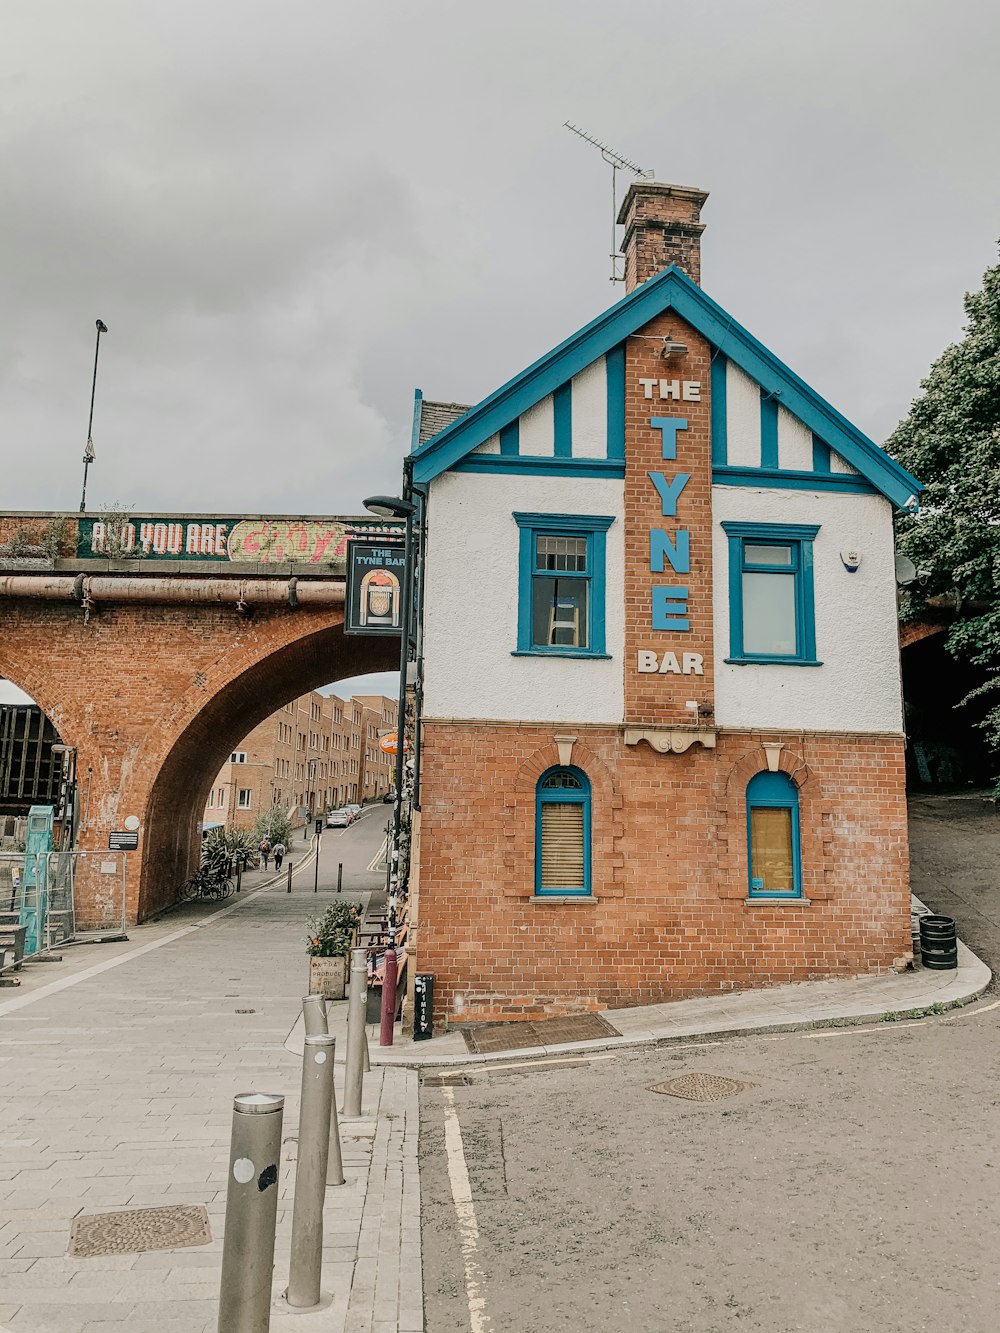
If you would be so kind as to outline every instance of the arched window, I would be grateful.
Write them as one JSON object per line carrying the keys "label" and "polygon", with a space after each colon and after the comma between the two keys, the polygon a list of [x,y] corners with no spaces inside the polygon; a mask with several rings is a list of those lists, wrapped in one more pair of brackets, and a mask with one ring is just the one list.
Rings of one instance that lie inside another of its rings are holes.
{"label": "arched window", "polygon": [[793,781],[783,772],[761,772],[753,777],[747,787],[747,816],[749,896],[802,896],[799,835],[799,806],[798,791]]}
{"label": "arched window", "polygon": [[539,780],[536,790],[536,834],[535,891],[537,895],[589,895],[591,891],[590,856],[591,830],[591,805],[589,781],[581,769],[575,768],[550,768]]}

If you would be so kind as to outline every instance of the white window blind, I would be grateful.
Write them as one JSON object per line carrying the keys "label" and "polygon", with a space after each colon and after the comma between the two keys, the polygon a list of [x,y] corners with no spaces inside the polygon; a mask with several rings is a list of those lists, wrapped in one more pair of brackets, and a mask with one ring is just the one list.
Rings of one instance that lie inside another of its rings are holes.
{"label": "white window blind", "polygon": [[541,810],[542,856],[540,887],[545,890],[570,889],[581,890],[584,886],[584,806],[576,803],[543,803]]}

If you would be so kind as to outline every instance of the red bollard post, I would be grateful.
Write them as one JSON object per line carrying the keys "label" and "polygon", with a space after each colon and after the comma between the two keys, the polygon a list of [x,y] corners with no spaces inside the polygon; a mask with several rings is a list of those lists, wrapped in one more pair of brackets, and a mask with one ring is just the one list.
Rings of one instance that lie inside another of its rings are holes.
{"label": "red bollard post", "polygon": [[396,1002],[397,972],[398,968],[397,953],[393,936],[385,954],[384,970],[381,1003],[379,1046],[384,1047],[393,1045],[393,1033]]}

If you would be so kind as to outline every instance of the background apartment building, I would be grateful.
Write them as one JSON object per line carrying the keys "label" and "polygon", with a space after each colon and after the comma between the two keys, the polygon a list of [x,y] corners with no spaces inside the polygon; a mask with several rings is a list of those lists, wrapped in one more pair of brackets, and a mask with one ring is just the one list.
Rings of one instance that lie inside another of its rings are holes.
{"label": "background apartment building", "polygon": [[380,696],[360,696],[343,700],[338,696],[310,692],[277,711],[247,735],[214,780],[205,805],[202,827],[252,828],[259,816],[275,806],[287,813],[294,827],[303,826],[307,820],[341,804],[377,799],[393,786],[393,759],[379,748],[379,736],[395,727],[397,701]]}

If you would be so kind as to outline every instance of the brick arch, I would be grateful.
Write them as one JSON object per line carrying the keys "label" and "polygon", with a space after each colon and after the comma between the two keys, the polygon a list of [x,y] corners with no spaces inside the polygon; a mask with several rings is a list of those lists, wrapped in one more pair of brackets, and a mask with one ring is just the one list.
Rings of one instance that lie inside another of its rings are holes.
{"label": "brick arch", "polygon": [[[240,740],[276,710],[313,689],[339,679],[398,667],[398,643],[390,638],[344,636],[339,616],[336,622],[307,635],[288,633],[280,643],[257,644],[234,665],[230,655],[222,655],[205,675],[204,684],[193,685],[175,705],[171,717],[183,726],[164,754],[147,799],[144,826],[150,830],[143,853],[142,875],[137,911],[140,920],[168,904],[173,890],[196,862],[199,844],[196,826],[215,775]],[[185,812],[172,821],[171,811]]]}
{"label": "brick arch", "polygon": [[[829,900],[832,896],[832,810],[822,780],[799,751],[775,738],[782,747],[778,755],[777,770],[789,776],[796,786],[799,797],[800,848],[803,896],[812,900]],[[717,812],[720,835],[720,898],[742,899],[747,897],[747,869],[749,852],[746,822],[746,789],[752,778],[761,772],[768,771],[768,754],[761,743],[754,743],[730,768],[724,782],[723,800]]]}
{"label": "brick arch", "polygon": [[929,637],[946,632],[951,626],[947,623],[925,620],[901,624],[899,628],[899,647],[903,650]]}
{"label": "brick arch", "polygon": [[3,604],[4,633],[0,642],[0,671],[32,697],[53,722],[64,744],[75,746],[84,814],[77,845],[90,855],[80,858],[77,882],[78,921],[82,927],[111,924],[122,916],[117,880],[99,875],[99,853],[107,850],[109,831],[121,829],[128,814],[140,817],[140,849],[128,855],[128,917],[135,922],[161,909],[193,866],[198,850],[196,826],[212,779],[235,744],[270,713],[309,689],[347,676],[398,667],[398,640],[343,635],[341,607],[264,609],[244,620],[233,607],[216,604],[107,603],[86,621],[77,606],[13,599]]}
{"label": "brick arch", "polygon": [[[620,896],[624,893],[623,878],[624,858],[619,849],[624,832],[622,794],[614,773],[584,739],[578,739],[573,746],[570,764],[584,771],[591,785],[591,841],[592,883],[595,896]],[[503,891],[506,897],[529,898],[534,895],[535,873],[535,807],[537,783],[544,772],[561,764],[558,747],[554,740],[537,748],[517,769],[504,808],[504,833],[505,837]]]}

